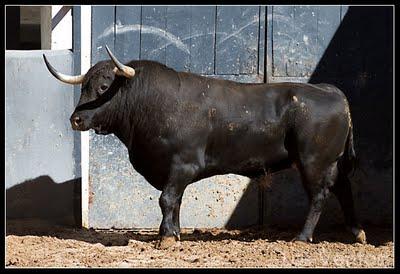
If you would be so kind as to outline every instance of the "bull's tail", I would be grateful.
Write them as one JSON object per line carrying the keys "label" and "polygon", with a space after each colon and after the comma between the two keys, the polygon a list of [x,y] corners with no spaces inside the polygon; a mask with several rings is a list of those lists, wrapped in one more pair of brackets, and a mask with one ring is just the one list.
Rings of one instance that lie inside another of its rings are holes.
{"label": "bull's tail", "polygon": [[354,149],[353,130],[352,123],[350,123],[349,131],[348,134],[343,155],[340,162],[340,168],[339,168],[343,175],[347,176],[351,174],[350,173],[354,174],[354,172],[358,165],[358,160]]}

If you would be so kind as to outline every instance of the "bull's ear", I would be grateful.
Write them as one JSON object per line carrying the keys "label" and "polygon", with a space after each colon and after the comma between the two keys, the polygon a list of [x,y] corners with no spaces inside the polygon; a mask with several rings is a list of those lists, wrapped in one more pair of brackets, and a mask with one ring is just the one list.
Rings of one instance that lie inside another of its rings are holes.
{"label": "bull's ear", "polygon": [[137,67],[139,68],[135,69],[136,74],[138,74],[142,72],[143,68],[144,67]]}

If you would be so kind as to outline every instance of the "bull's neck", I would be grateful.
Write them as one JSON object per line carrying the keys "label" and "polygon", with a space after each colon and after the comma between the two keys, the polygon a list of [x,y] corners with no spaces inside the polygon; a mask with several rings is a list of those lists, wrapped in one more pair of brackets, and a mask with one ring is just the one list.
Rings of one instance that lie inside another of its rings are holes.
{"label": "bull's neck", "polygon": [[113,119],[113,127],[112,131],[125,145],[129,150],[133,148],[135,144],[151,136],[155,126],[155,119],[160,111],[160,105],[163,105],[163,97],[159,95],[159,91],[149,83],[146,82],[146,79],[140,78],[133,81],[129,81],[122,89],[117,99],[116,104],[112,107],[116,114]]}

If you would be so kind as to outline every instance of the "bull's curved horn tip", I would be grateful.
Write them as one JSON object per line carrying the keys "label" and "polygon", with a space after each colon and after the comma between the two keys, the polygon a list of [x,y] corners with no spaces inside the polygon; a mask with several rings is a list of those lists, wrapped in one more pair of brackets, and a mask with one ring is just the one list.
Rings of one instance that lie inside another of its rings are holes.
{"label": "bull's curved horn tip", "polygon": [[85,75],[85,74],[80,75],[76,76],[72,76],[64,74],[57,72],[55,68],[49,63],[45,54],[42,54],[45,62],[46,66],[52,75],[59,80],[65,83],[72,84],[79,84],[83,82]]}

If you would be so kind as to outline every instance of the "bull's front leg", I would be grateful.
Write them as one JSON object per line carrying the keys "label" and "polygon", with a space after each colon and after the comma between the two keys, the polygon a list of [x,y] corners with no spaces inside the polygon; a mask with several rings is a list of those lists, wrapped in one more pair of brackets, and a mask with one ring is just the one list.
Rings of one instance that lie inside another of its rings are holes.
{"label": "bull's front leg", "polygon": [[177,240],[180,240],[180,226],[179,221],[180,207],[184,190],[190,181],[188,177],[184,178],[181,174],[180,179],[175,177],[174,180],[170,180],[166,186],[165,186],[159,199],[159,205],[160,205],[163,217],[159,230],[160,240],[155,247],[159,249],[164,249],[174,245]]}

